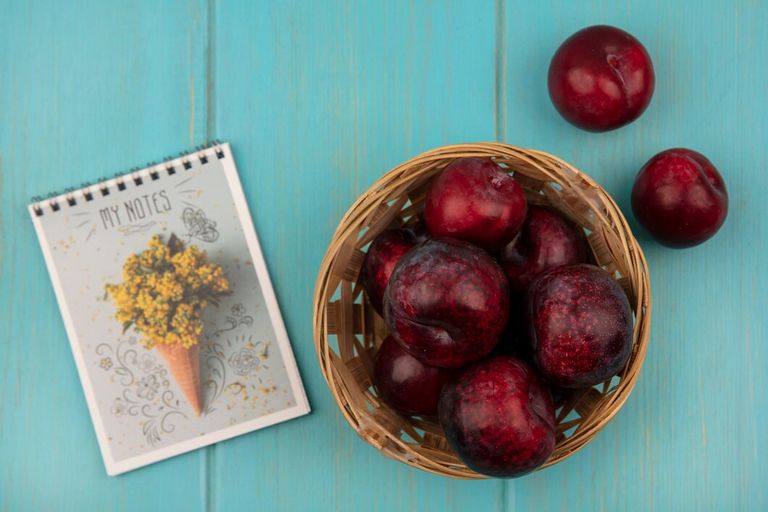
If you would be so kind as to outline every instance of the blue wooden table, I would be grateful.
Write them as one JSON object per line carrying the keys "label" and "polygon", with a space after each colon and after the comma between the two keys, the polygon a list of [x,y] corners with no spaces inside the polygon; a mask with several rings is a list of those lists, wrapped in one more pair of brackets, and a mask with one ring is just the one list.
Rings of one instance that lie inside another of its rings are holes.
{"label": "blue wooden table", "polygon": [[[768,4],[757,1],[540,2],[516,1],[416,2],[167,0],[162,2],[0,1],[0,494],[0,510],[220,510],[450,510],[768,510],[768,323],[766,319],[768,150]],[[686,251],[667,250],[640,234],[652,273],[654,313],[650,350],[638,385],[618,417],[581,453],[554,467],[515,481],[460,482],[432,476],[387,459],[356,437],[334,405],[317,366],[311,335],[311,297],[320,260],[338,220],[355,198],[388,168],[422,151],[444,143],[496,140],[553,152],[595,177],[629,213],[629,192],[636,171],[653,153],[672,146],[687,146],[707,154],[723,173],[731,196],[731,211],[722,232],[706,244]],[[51,286],[25,206],[29,197],[127,169],[215,138],[231,142],[313,409],[312,415],[116,477],[106,476]],[[647,46],[656,67],[657,87],[651,106],[638,122],[608,134],[590,134],[571,127],[556,114],[547,97],[545,79],[549,58],[562,40],[580,27],[600,23],[614,24],[631,32]]]}

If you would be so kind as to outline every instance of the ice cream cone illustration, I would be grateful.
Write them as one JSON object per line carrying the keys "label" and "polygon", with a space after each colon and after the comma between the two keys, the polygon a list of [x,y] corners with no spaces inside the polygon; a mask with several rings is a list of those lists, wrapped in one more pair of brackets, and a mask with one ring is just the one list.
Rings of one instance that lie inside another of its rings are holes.
{"label": "ice cream cone illustration", "polygon": [[186,245],[172,234],[166,244],[158,235],[150,240],[148,249],[128,257],[123,266],[123,283],[106,285],[107,294],[111,295],[117,307],[116,318],[123,323],[123,331],[132,328],[143,335],[142,342],[147,349],[156,348],[170,373],[195,415],[200,415],[203,407],[200,395],[200,367],[198,342],[203,332],[202,312],[210,304],[218,305],[218,298],[230,292],[230,286],[222,267],[209,261],[207,254],[194,245]]}
{"label": "ice cream cone illustration", "polygon": [[187,400],[195,414],[199,416],[202,410],[202,406],[200,396],[200,376],[199,345],[196,344],[188,348],[178,345],[156,345],[156,348],[163,358],[165,362],[166,366]]}

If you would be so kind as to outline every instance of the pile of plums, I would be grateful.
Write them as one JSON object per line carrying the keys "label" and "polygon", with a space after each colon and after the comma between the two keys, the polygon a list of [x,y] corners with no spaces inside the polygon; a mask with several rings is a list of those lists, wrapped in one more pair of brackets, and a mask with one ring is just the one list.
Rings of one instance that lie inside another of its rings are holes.
{"label": "pile of plums", "polygon": [[555,408],[552,395],[564,389],[589,387],[611,378],[624,366],[631,352],[633,318],[627,296],[608,272],[591,263],[583,231],[553,208],[528,205],[522,188],[508,172],[487,158],[459,158],[449,165],[432,181],[426,197],[423,224],[383,232],[370,244],[360,277],[372,306],[384,316],[390,334],[382,343],[375,359],[374,380],[379,396],[403,415],[437,416],[453,449],[470,468],[489,476],[514,477],[531,471],[547,461],[555,446]]}
{"label": "pile of plums", "polygon": [[[552,208],[528,205],[522,188],[506,170],[487,158],[457,158],[433,179],[426,197],[423,222],[384,232],[370,244],[360,277],[371,305],[383,316],[390,332],[379,348],[375,362],[374,382],[380,397],[404,415],[437,416],[451,447],[470,469],[491,476],[515,478],[544,464],[553,452],[556,437],[554,397],[563,397],[569,389],[590,387],[610,379],[625,366],[632,349],[633,315],[626,295],[610,273],[592,264],[583,230]],[[637,119],[650,103],[656,81],[651,60],[644,46],[628,33],[610,26],[593,26],[575,33],[558,48],[549,67],[548,86],[552,102],[563,117],[578,127],[592,131],[614,130]],[[654,156],[638,173],[632,192],[632,208],[638,221],[660,242],[671,247],[691,247],[714,235],[727,217],[728,197],[722,177],[706,157],[689,149],[671,149]]]}

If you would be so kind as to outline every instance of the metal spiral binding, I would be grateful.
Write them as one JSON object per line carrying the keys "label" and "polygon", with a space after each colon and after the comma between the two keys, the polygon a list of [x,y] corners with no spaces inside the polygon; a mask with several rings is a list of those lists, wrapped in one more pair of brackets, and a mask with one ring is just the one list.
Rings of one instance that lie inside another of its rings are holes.
{"label": "metal spiral binding", "polygon": [[[117,193],[121,192],[127,189],[126,183],[132,182],[135,187],[142,186],[147,178],[135,174],[144,169],[149,169],[148,177],[152,181],[157,181],[162,175],[158,168],[162,165],[167,176],[171,176],[182,170],[188,170],[192,168],[192,160],[196,156],[201,165],[209,163],[209,158],[205,151],[213,148],[217,159],[223,159],[225,155],[219,140],[213,140],[209,145],[200,145],[189,151],[184,151],[175,156],[169,156],[161,160],[161,163],[149,162],[144,168],[134,167],[127,172],[117,173],[111,178],[106,177],[94,182],[85,182],[77,189],[71,187],[64,190],[63,194],[59,192],[49,193],[46,197],[36,196],[31,199],[33,211],[37,217],[44,216],[43,206],[48,205],[53,213],[59,212],[64,205],[72,207],[78,204],[75,194],[79,192],[87,203],[95,199],[93,187],[97,187],[101,197],[109,196],[111,192],[107,183],[111,180],[115,180]],[[181,167],[177,169],[173,162],[181,157]],[[53,199],[65,195],[64,202]]]}

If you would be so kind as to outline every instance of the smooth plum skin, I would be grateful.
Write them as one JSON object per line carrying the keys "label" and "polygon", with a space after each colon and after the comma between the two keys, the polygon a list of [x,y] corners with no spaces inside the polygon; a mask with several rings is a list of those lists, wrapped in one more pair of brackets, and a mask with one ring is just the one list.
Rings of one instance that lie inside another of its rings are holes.
{"label": "smooth plum skin", "polygon": [[451,368],[459,367],[485,356],[494,348],[506,324],[509,311],[509,297],[507,280],[500,266],[484,251],[468,243],[453,239],[442,238],[429,240],[417,246],[405,255],[392,274],[385,296],[384,316],[391,335],[407,351],[428,365]]}
{"label": "smooth plum skin", "polygon": [[453,371],[426,365],[405,351],[392,337],[388,336],[382,343],[377,353],[374,365],[374,382],[381,397],[391,406],[404,415],[427,415],[434,416],[437,412],[437,405],[442,388],[453,377]]}
{"label": "smooth plum skin", "polygon": [[510,289],[523,292],[533,279],[544,271],[561,266],[587,262],[588,255],[586,239],[581,229],[554,209],[541,206],[531,206],[520,234],[503,251],[500,257],[501,264],[510,282]]}
{"label": "smooth plum skin", "polygon": [[507,478],[518,477],[530,472],[542,465],[551,455],[555,446],[555,411],[550,393],[531,367],[519,359],[508,356],[498,356],[477,363],[467,369],[453,382],[444,387],[439,402],[439,420],[449,444],[465,464],[476,472],[493,477]]}
{"label": "smooth plum skin", "polygon": [[452,237],[466,241],[488,250],[497,250],[502,248],[514,238],[525,220],[527,205],[523,189],[513,178],[492,160],[487,158],[459,158],[449,165],[434,179],[426,195],[424,217],[430,232],[436,237]]}
{"label": "smooth plum skin", "polygon": [[631,352],[633,318],[627,296],[607,271],[593,265],[582,264],[553,269],[543,274],[530,285],[526,298],[526,307],[529,320],[529,335],[534,361],[544,379],[553,385],[565,388],[588,387],[605,381],[617,373],[625,364]]}
{"label": "smooth plum skin", "polygon": [[690,149],[676,148],[664,151],[651,158],[638,173],[632,191],[632,209],[636,218],[660,243],[673,248],[685,248],[700,244],[712,237],[720,228],[726,219],[729,201],[725,184],[721,175],[711,162],[703,155]]}
{"label": "smooth plum skin", "polygon": [[396,265],[400,260],[415,244],[414,236],[409,230],[401,229],[395,229],[383,232],[372,242],[367,252],[361,271],[361,282],[367,294],[371,304],[380,315],[383,311],[383,300],[387,285]]}
{"label": "smooth plum skin", "polygon": [[588,27],[577,32],[570,37],[558,48],[551,61],[548,74],[548,85],[550,97],[558,112],[568,121],[576,126],[589,131],[600,132],[616,129],[635,120],[645,111],[651,100],[655,85],[655,77],[652,62],[644,46],[629,33],[614,27],[601,25]]}

